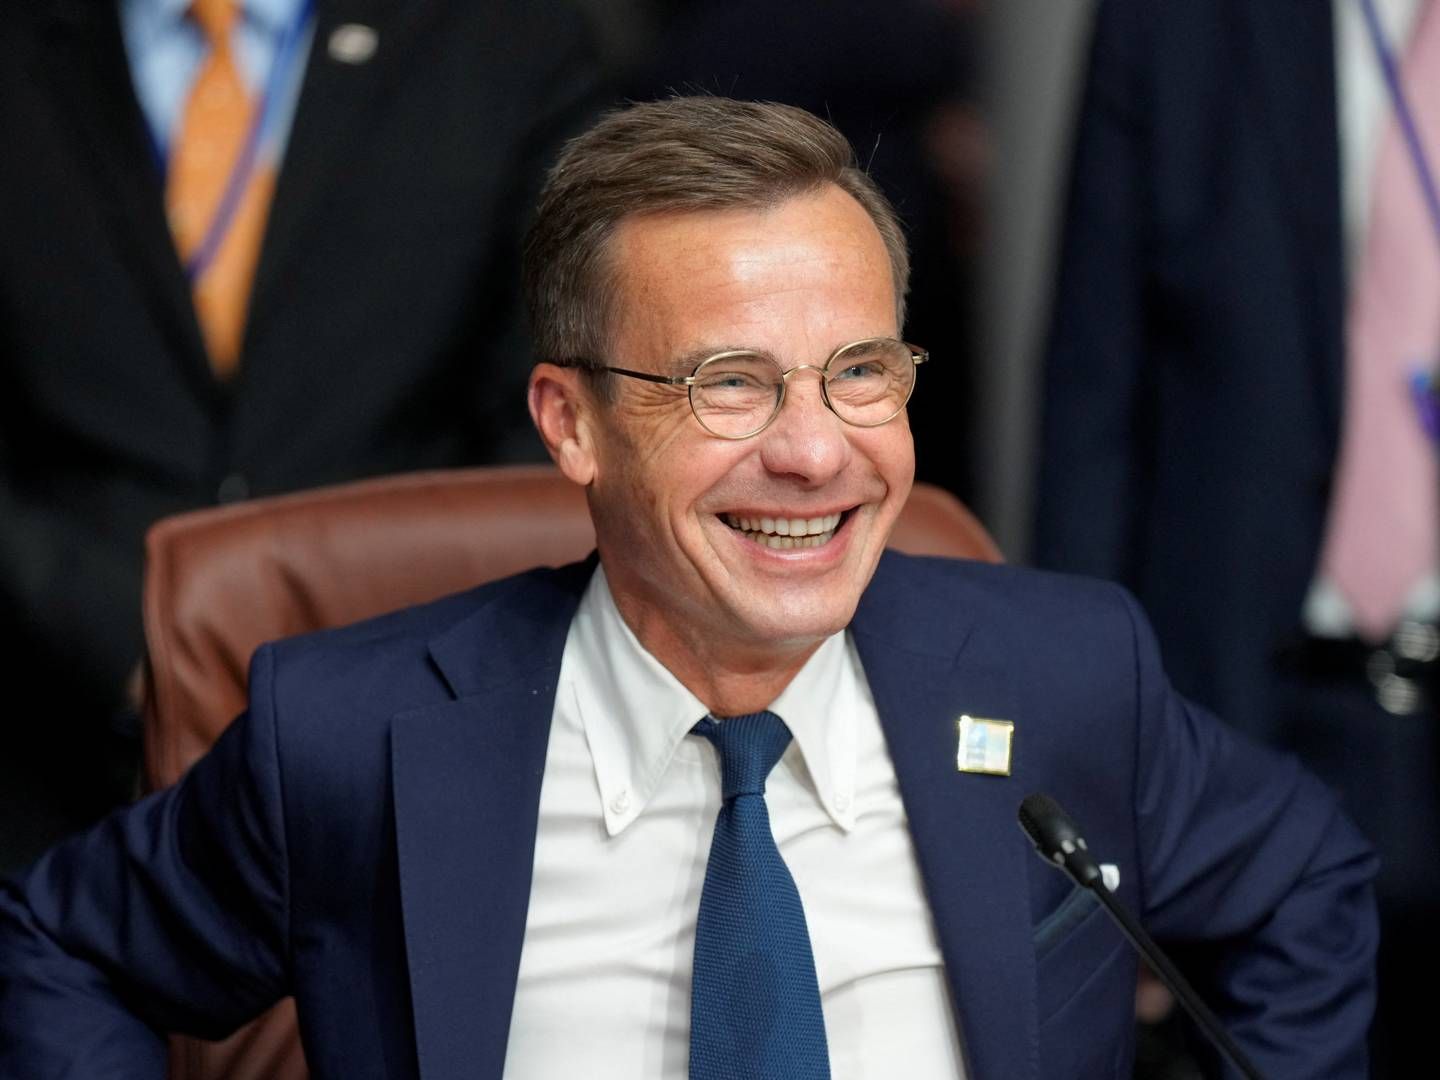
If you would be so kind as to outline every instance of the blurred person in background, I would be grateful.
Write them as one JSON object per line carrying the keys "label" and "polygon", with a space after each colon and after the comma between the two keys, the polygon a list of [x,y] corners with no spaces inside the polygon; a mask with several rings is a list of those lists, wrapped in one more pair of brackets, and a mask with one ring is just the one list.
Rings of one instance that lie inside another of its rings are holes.
{"label": "blurred person in background", "polygon": [[519,240],[534,191],[558,143],[592,114],[598,80],[582,18],[559,0],[369,2],[354,0],[22,0],[0,19],[0,139],[7,148],[0,183],[0,571],[7,688],[34,708],[10,712],[0,740],[0,872],[13,867],[127,794],[133,777],[133,727],[124,694],[141,652],[139,599],[143,532],[159,516],[211,504],[392,471],[540,457],[522,402],[529,357],[515,302]]}
{"label": "blurred person in background", "polygon": [[1381,851],[1381,999],[1374,1037],[1377,1075],[1409,1075],[1425,1033],[1418,1000],[1401,989],[1429,977],[1437,951],[1431,918],[1440,906],[1440,756],[1435,677],[1440,649],[1433,377],[1440,344],[1440,206],[1433,179],[1440,149],[1440,5],[1419,0],[1237,0],[1200,4],[1105,0],[1099,7],[1075,154],[1048,358],[1035,558],[1042,565],[1114,578],[1132,587],[1155,622],[1176,686],[1255,735],[1298,752],[1335,788]]}

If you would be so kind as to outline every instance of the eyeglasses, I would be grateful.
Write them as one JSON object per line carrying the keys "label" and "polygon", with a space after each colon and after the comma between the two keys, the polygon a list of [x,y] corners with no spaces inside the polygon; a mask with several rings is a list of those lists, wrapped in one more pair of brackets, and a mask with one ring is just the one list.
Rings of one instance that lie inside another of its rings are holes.
{"label": "eyeglasses", "polygon": [[858,427],[878,427],[902,412],[915,388],[915,367],[929,358],[927,351],[893,338],[871,338],[843,345],[834,352],[822,367],[803,363],[784,370],[766,354],[745,350],[724,351],[704,359],[689,376],[668,376],[576,361],[562,362],[562,366],[584,366],[586,370],[606,372],[660,384],[687,387],[690,405],[697,421],[710,433],[724,439],[739,440],[759,434],[773,422],[783,405],[788,377],[801,370],[812,370],[821,376],[822,400],[842,421]]}

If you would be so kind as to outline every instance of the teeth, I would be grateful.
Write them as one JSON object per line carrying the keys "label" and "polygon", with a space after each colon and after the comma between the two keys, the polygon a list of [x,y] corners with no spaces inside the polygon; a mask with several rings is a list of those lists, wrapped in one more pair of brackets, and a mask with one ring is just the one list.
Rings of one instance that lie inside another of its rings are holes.
{"label": "teeth", "polygon": [[725,513],[724,519],[729,526],[748,535],[750,539],[767,547],[778,550],[817,547],[829,541],[840,523],[842,514],[836,513],[807,519],[797,518],[748,517]]}

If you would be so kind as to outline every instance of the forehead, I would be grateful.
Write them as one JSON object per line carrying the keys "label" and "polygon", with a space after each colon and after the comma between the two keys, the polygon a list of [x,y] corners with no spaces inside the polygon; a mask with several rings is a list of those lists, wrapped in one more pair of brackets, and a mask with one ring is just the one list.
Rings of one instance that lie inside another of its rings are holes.
{"label": "forehead", "polygon": [[612,239],[610,254],[616,289],[612,311],[612,341],[631,350],[642,348],[660,360],[708,348],[760,348],[778,351],[827,349],[856,338],[896,334],[894,286],[888,253],[877,228],[860,204],[838,187],[831,186],[766,207],[650,214],[622,220]]}

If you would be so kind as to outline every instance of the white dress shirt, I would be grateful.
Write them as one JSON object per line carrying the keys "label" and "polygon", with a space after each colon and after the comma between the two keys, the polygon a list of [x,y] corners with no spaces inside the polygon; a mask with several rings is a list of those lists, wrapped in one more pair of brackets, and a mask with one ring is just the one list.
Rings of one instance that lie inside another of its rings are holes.
{"label": "white dress shirt", "polygon": [[[1364,247],[1370,209],[1371,184],[1382,132],[1394,109],[1366,21],[1361,0],[1333,0],[1333,12],[1342,223],[1347,280],[1353,283]],[[1348,637],[1355,631],[1349,602],[1329,579],[1317,576],[1306,598],[1301,620],[1312,633],[1329,637]],[[1403,56],[1424,5],[1422,0],[1376,0],[1377,15],[1398,62]],[[1424,622],[1433,621],[1440,613],[1440,578],[1433,574],[1421,580],[1407,598],[1405,616]],[[1440,147],[1427,147],[1433,166],[1440,167]]]}
{"label": "white dress shirt", "polygon": [[[695,921],[721,792],[718,759],[712,745],[689,731],[708,709],[643,648],[619,615],[602,570],[597,570],[570,628],[560,674],[539,809],[533,879],[505,1068],[507,1080],[580,1076],[597,1079],[685,1078],[688,1068],[690,990]],[[814,950],[834,1080],[863,1077],[952,1078],[964,1075],[948,987],[892,764],[859,658],[846,633],[826,640],[773,705],[795,737],[769,778],[766,797],[776,841],[801,894]]]}

